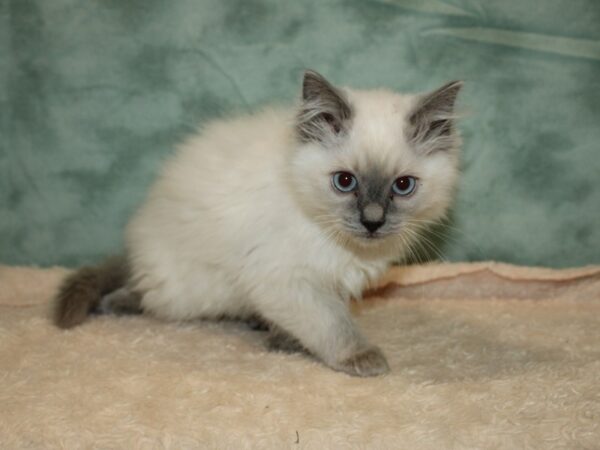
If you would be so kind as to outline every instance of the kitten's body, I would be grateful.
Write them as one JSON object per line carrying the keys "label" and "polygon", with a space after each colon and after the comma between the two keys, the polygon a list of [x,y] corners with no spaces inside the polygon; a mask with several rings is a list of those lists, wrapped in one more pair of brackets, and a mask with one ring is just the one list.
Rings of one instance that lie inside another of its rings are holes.
{"label": "kitten's body", "polygon": [[[406,136],[417,136],[419,124],[406,124],[423,98],[399,95],[386,91],[338,91],[316,74],[308,73],[304,85],[304,108],[298,116],[295,110],[269,109],[252,116],[216,122],[183,144],[174,158],[166,166],[144,204],[128,226],[126,240],[130,275],[120,294],[141,300],[142,310],[169,320],[204,318],[261,316],[280,334],[289,335],[332,368],[358,375],[375,375],[387,371],[387,362],[377,348],[370,345],[355,326],[346,305],[350,297],[359,297],[363,289],[403,254],[414,235],[415,224],[443,217],[451,198],[457,175],[457,140],[450,126],[449,110],[440,115],[449,128],[435,137],[452,137],[447,148],[431,150]],[[401,174],[410,174],[419,180],[419,190],[410,197],[397,199],[380,186],[379,180],[394,179]],[[365,192],[344,195],[332,188],[331,173],[346,169],[358,174]],[[59,300],[58,324],[73,326],[59,306],[83,301],[68,295],[68,281]],[[368,214],[378,215],[380,229],[368,235],[361,226]],[[431,116],[430,123],[441,119]]]}
{"label": "kitten's body", "polygon": [[145,204],[129,226],[127,234],[128,249],[134,271],[134,277],[143,291],[153,289],[144,299],[144,307],[165,318],[180,319],[202,316],[238,315],[246,309],[251,313],[253,302],[285,303],[280,299],[295,281],[324,279],[325,284],[333,286],[345,297],[360,294],[367,281],[378,276],[391,260],[398,257],[398,250],[390,247],[388,252],[364,256],[360,250],[342,246],[302,210],[298,208],[287,168],[290,157],[286,152],[293,144],[293,114],[286,110],[267,110],[257,115],[211,125],[206,130],[183,145],[177,158],[168,166]]}

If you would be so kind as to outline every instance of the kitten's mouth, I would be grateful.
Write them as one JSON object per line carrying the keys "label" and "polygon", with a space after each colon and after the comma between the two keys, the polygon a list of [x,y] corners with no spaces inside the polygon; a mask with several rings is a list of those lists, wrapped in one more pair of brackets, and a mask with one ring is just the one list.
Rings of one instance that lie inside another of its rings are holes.
{"label": "kitten's mouth", "polygon": [[356,233],[357,236],[362,240],[369,242],[377,241],[380,240],[385,237],[385,234],[380,232],[374,231],[376,232],[366,232]]}

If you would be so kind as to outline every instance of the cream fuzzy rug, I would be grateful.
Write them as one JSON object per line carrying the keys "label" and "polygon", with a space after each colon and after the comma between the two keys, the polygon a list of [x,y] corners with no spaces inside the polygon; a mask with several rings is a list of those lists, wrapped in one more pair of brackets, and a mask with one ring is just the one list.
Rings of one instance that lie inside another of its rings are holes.
{"label": "cream fuzzy rug", "polygon": [[66,270],[0,267],[0,449],[40,448],[97,449],[273,448],[516,449],[529,448],[600,449],[600,267],[558,271],[491,264],[435,265],[394,269],[355,311],[364,332],[387,353],[393,373],[383,378],[360,379],[333,372],[306,356],[269,353],[263,349],[264,334],[235,323],[163,323],[146,317],[96,318],[70,331],[57,330],[48,320],[49,299]]}

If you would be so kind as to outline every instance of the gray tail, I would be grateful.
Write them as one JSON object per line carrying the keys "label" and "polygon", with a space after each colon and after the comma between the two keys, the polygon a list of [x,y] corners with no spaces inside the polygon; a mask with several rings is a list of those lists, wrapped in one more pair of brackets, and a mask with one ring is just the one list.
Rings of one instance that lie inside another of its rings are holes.
{"label": "gray tail", "polygon": [[108,260],[100,265],[84,267],[67,277],[63,283],[55,299],[54,321],[57,326],[64,329],[71,328],[84,322],[91,313],[104,313],[111,312],[111,305],[106,303],[106,298],[115,297],[108,294],[122,292],[117,301],[119,304],[114,312],[129,313],[137,313],[141,312],[139,296],[132,294],[124,296],[123,292],[128,292],[125,287],[129,278],[129,270],[126,258],[122,257],[116,257]]}

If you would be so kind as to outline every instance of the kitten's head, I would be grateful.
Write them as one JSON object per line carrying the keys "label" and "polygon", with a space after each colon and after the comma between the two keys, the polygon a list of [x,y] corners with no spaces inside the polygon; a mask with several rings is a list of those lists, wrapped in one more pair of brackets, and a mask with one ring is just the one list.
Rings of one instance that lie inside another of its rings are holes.
{"label": "kitten's head", "polygon": [[454,126],[456,97],[462,86],[462,82],[451,82],[430,93],[408,96],[384,90],[360,91],[336,88],[316,72],[308,71],[304,75],[301,104],[296,121],[297,146],[291,158],[290,171],[294,190],[305,211],[333,238],[342,243],[360,248],[388,247],[392,252],[410,242],[423,227],[444,217],[451,201],[458,176],[458,152],[461,141]]}

